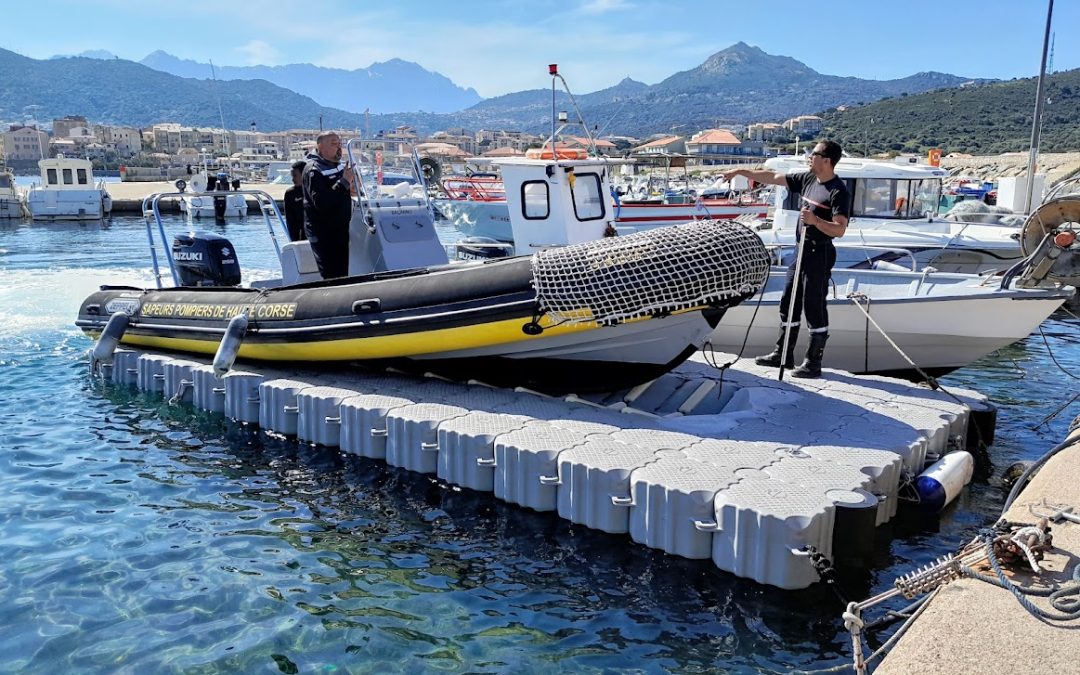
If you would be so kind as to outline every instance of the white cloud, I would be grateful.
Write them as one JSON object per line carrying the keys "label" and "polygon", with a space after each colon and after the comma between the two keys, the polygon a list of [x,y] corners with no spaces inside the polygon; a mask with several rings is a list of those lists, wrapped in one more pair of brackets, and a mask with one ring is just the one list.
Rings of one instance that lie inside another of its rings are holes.
{"label": "white cloud", "polygon": [[245,44],[234,48],[234,51],[242,55],[245,60],[245,64],[250,66],[261,65],[274,65],[278,63],[279,55],[278,50],[268,43],[262,40],[252,40]]}
{"label": "white cloud", "polygon": [[625,0],[588,0],[580,9],[581,12],[587,14],[601,14],[624,9],[628,9],[632,6]]}

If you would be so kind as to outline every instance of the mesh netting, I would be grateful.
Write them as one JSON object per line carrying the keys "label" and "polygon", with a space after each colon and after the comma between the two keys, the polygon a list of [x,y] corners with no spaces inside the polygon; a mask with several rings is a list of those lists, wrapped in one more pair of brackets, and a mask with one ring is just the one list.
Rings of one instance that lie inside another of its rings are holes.
{"label": "mesh netting", "polygon": [[730,300],[757,292],[766,281],[769,270],[768,254],[759,236],[742,225],[728,221],[702,220],[679,225],[541,251],[532,258],[533,283],[540,309],[557,321],[611,323],[711,304],[732,304]]}

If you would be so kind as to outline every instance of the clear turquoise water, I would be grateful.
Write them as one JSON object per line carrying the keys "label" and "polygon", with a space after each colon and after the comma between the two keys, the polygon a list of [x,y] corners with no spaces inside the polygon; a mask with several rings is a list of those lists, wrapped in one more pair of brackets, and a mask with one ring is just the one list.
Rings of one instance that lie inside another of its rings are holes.
{"label": "clear turquoise water", "polygon": [[[374,462],[280,441],[216,418],[162,405],[128,390],[93,385],[85,375],[84,353],[91,343],[71,325],[79,303],[97,284],[122,280],[148,284],[146,242],[140,219],[117,217],[109,225],[0,224],[0,613],[0,672],[524,672],[778,672],[846,664],[850,646],[839,619],[840,600],[826,587],[786,593],[719,573],[710,563],[681,560],[593,531]],[[1076,381],[1058,371],[1037,335],[943,381],[982,390],[1000,406],[997,442],[979,479],[941,519],[901,518],[881,537],[872,568],[845,571],[842,588],[854,600],[887,588],[897,575],[950,550],[996,517],[1003,495],[995,476],[1014,459],[1036,457],[1062,438],[1077,404],[1046,426],[1030,429],[1077,390]],[[1079,373],[1078,321],[1063,314],[1043,326],[1059,363]],[[260,220],[214,227],[243,249],[264,238]],[[268,249],[240,263],[257,274],[270,268],[272,257]]]}

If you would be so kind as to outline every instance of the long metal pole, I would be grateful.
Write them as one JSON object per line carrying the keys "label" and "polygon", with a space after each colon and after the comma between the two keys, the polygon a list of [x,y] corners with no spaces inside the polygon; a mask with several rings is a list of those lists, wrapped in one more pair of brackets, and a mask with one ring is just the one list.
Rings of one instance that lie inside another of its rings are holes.
{"label": "long metal pole", "polygon": [[1051,31],[1051,25],[1053,6],[1053,0],[1048,0],[1048,7],[1043,46],[1040,69],[1037,87],[1035,107],[1027,170],[1027,182],[1024,206],[1024,213],[1031,213],[1034,184],[1034,177],[1040,139],[1042,110],[1044,101],[1044,88],[1048,50]]}

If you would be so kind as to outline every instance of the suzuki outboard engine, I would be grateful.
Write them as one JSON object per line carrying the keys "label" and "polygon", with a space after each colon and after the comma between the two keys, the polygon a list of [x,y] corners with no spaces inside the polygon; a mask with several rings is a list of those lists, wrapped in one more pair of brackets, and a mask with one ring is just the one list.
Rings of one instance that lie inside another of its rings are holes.
{"label": "suzuki outboard engine", "polygon": [[209,232],[197,232],[177,235],[174,239],[171,252],[182,286],[238,286],[241,281],[241,270],[234,248],[226,238]]}

